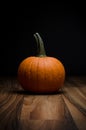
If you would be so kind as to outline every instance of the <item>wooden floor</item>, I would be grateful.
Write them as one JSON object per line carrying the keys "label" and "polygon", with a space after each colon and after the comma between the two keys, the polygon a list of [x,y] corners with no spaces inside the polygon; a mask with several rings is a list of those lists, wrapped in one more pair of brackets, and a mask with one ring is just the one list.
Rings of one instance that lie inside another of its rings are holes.
{"label": "wooden floor", "polygon": [[86,130],[86,77],[67,77],[67,79],[65,81],[64,85],[60,91],[56,94],[42,95],[32,94],[28,92],[23,91],[16,78],[0,78],[0,130]]}

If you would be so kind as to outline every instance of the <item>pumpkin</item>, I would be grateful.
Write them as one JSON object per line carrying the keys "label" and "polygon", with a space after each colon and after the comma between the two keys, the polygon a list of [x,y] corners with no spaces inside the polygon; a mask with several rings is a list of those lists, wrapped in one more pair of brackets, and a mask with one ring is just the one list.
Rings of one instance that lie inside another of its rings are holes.
{"label": "pumpkin", "polygon": [[46,54],[43,41],[39,34],[40,33],[35,33],[34,36],[36,40],[37,44],[37,55],[35,56],[31,56],[24,59],[20,64],[18,68],[18,79],[20,83],[24,90],[28,90],[29,92],[42,93],[50,93],[57,92],[63,85],[65,78],[65,70],[63,64],[57,59],[53,57],[46,56]]}

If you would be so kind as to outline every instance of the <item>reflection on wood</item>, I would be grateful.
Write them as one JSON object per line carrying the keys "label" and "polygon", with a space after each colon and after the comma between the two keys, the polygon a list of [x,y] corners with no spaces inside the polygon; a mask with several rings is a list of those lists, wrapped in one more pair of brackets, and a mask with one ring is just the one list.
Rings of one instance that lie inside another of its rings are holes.
{"label": "reflection on wood", "polygon": [[86,83],[86,77],[68,77],[66,80],[64,85],[62,89],[59,93],[55,94],[43,95],[35,95],[28,92],[23,91],[23,90],[17,81],[16,78],[0,78],[0,130],[79,130],[86,130]]}

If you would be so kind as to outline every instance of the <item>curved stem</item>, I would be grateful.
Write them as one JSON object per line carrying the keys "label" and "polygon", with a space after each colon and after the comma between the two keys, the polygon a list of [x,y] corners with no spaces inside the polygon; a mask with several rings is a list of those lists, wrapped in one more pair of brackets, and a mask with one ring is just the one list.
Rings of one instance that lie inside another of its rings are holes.
{"label": "curved stem", "polygon": [[46,55],[46,54],[43,41],[40,35],[38,34],[40,33],[35,33],[34,36],[36,40],[37,44],[37,56],[40,57],[45,57]]}

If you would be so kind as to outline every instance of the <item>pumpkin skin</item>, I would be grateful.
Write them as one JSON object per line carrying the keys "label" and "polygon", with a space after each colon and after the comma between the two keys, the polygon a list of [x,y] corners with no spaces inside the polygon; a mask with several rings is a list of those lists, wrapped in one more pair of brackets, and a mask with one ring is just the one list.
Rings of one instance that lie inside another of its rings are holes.
{"label": "pumpkin skin", "polygon": [[42,55],[41,54],[38,56],[32,56],[25,59],[20,63],[18,70],[18,79],[20,83],[23,88],[23,89],[27,90],[31,92],[40,93],[48,93],[57,92],[62,86],[64,82],[65,78],[65,70],[63,64],[57,59],[53,57],[49,57],[44,55],[46,54]]}

